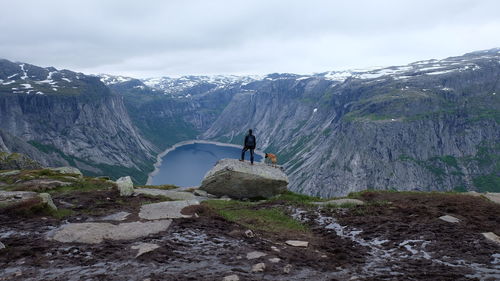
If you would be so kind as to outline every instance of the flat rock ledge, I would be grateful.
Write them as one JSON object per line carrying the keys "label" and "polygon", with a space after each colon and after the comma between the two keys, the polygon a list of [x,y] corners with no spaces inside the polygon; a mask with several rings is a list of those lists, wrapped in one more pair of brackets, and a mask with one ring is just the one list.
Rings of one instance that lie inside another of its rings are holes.
{"label": "flat rock ledge", "polygon": [[158,233],[167,230],[173,220],[157,220],[159,221],[147,222],[139,222],[123,223],[116,225],[108,223],[73,223],[64,225],[48,233],[47,239],[65,243],[76,243],[97,244],[102,242],[105,240],[130,240]]}
{"label": "flat rock ledge", "polygon": [[236,159],[223,159],[218,161],[214,167],[206,174],[199,189],[219,197],[226,196],[237,199],[250,198],[268,198],[287,191],[288,179],[282,169],[263,163],[257,162],[252,165],[248,162],[243,162]]}
{"label": "flat rock ledge", "polygon": [[183,201],[170,201],[148,204],[142,206],[139,213],[139,217],[142,219],[151,220],[165,219],[184,218],[188,218],[192,216],[182,214],[181,211],[184,208],[193,205],[198,205],[200,201],[196,200],[185,200]]}
{"label": "flat rock ledge", "polygon": [[321,202],[313,202],[313,204],[322,206],[325,205],[336,205],[340,206],[341,205],[362,205],[366,204],[362,201],[357,199],[341,198],[343,199],[337,199]]}

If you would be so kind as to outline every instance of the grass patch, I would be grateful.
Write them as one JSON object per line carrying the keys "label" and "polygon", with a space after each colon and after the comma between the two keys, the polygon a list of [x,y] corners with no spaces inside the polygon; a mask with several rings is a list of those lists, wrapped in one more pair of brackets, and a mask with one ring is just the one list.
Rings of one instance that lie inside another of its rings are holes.
{"label": "grass patch", "polygon": [[229,221],[237,223],[249,229],[278,233],[289,231],[307,232],[309,228],[285,214],[281,209],[277,208],[256,209],[257,204],[235,201],[210,200],[203,203],[207,205],[217,213]]}
{"label": "grass patch", "polygon": [[308,204],[312,202],[324,201],[325,200],[318,197],[315,197],[302,194],[295,193],[290,191],[286,191],[286,192],[277,196],[272,198],[271,201],[284,201],[295,204]]}
{"label": "grass patch", "polygon": [[97,179],[89,177],[84,177],[84,179],[80,181],[72,183],[71,185],[58,187],[47,191],[49,193],[63,192],[80,191],[106,190],[109,190],[115,187],[115,184],[99,179]]}
{"label": "grass patch", "polygon": [[484,175],[473,178],[473,184],[477,187],[479,192],[500,192],[500,177],[494,174],[490,174],[488,175]]}

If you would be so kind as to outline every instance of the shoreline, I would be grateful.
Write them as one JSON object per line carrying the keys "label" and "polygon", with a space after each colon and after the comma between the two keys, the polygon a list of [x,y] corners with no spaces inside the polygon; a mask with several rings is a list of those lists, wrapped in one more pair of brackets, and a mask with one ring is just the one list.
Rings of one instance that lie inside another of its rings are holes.
{"label": "shoreline", "polygon": [[[211,144],[219,146],[233,147],[242,149],[242,145],[230,144],[213,141],[201,140],[190,140],[186,141],[183,141],[175,144],[157,155],[156,161],[154,165],[154,170],[148,174],[148,178],[146,184],[151,186],[153,177],[158,174],[160,166],[161,166],[163,159],[162,159],[165,155],[181,146],[198,143],[205,144]],[[261,151],[256,149],[254,153],[262,157],[262,163],[264,160],[265,153]]]}

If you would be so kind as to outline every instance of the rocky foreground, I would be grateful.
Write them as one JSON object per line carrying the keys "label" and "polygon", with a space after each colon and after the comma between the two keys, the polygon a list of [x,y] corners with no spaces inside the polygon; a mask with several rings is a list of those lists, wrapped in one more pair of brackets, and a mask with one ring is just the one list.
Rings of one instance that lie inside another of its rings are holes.
{"label": "rocky foreground", "polygon": [[[0,217],[0,280],[321,280],[500,280],[500,207],[498,195],[492,194],[474,194],[366,191],[352,194],[347,198],[324,200],[288,192],[260,201],[242,201],[225,198],[216,198],[199,189],[181,190],[166,186],[134,187],[127,178],[114,182],[104,178],[89,178],[69,170],[33,170],[0,172]],[[48,193],[54,206],[36,196],[27,198],[19,192]]]}

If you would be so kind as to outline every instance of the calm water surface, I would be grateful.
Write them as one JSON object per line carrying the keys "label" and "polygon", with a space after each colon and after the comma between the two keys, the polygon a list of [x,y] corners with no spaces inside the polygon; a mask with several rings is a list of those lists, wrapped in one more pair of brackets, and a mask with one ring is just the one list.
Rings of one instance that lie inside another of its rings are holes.
{"label": "calm water surface", "polygon": [[[196,143],[180,146],[166,154],[162,159],[162,163],[157,174],[152,179],[152,185],[171,184],[183,187],[199,186],[204,176],[214,165],[219,160],[225,158],[231,158],[238,159],[241,154],[241,148],[202,143]],[[261,161],[262,157],[255,153],[255,161]],[[249,161],[249,152],[247,152],[244,160]]]}

